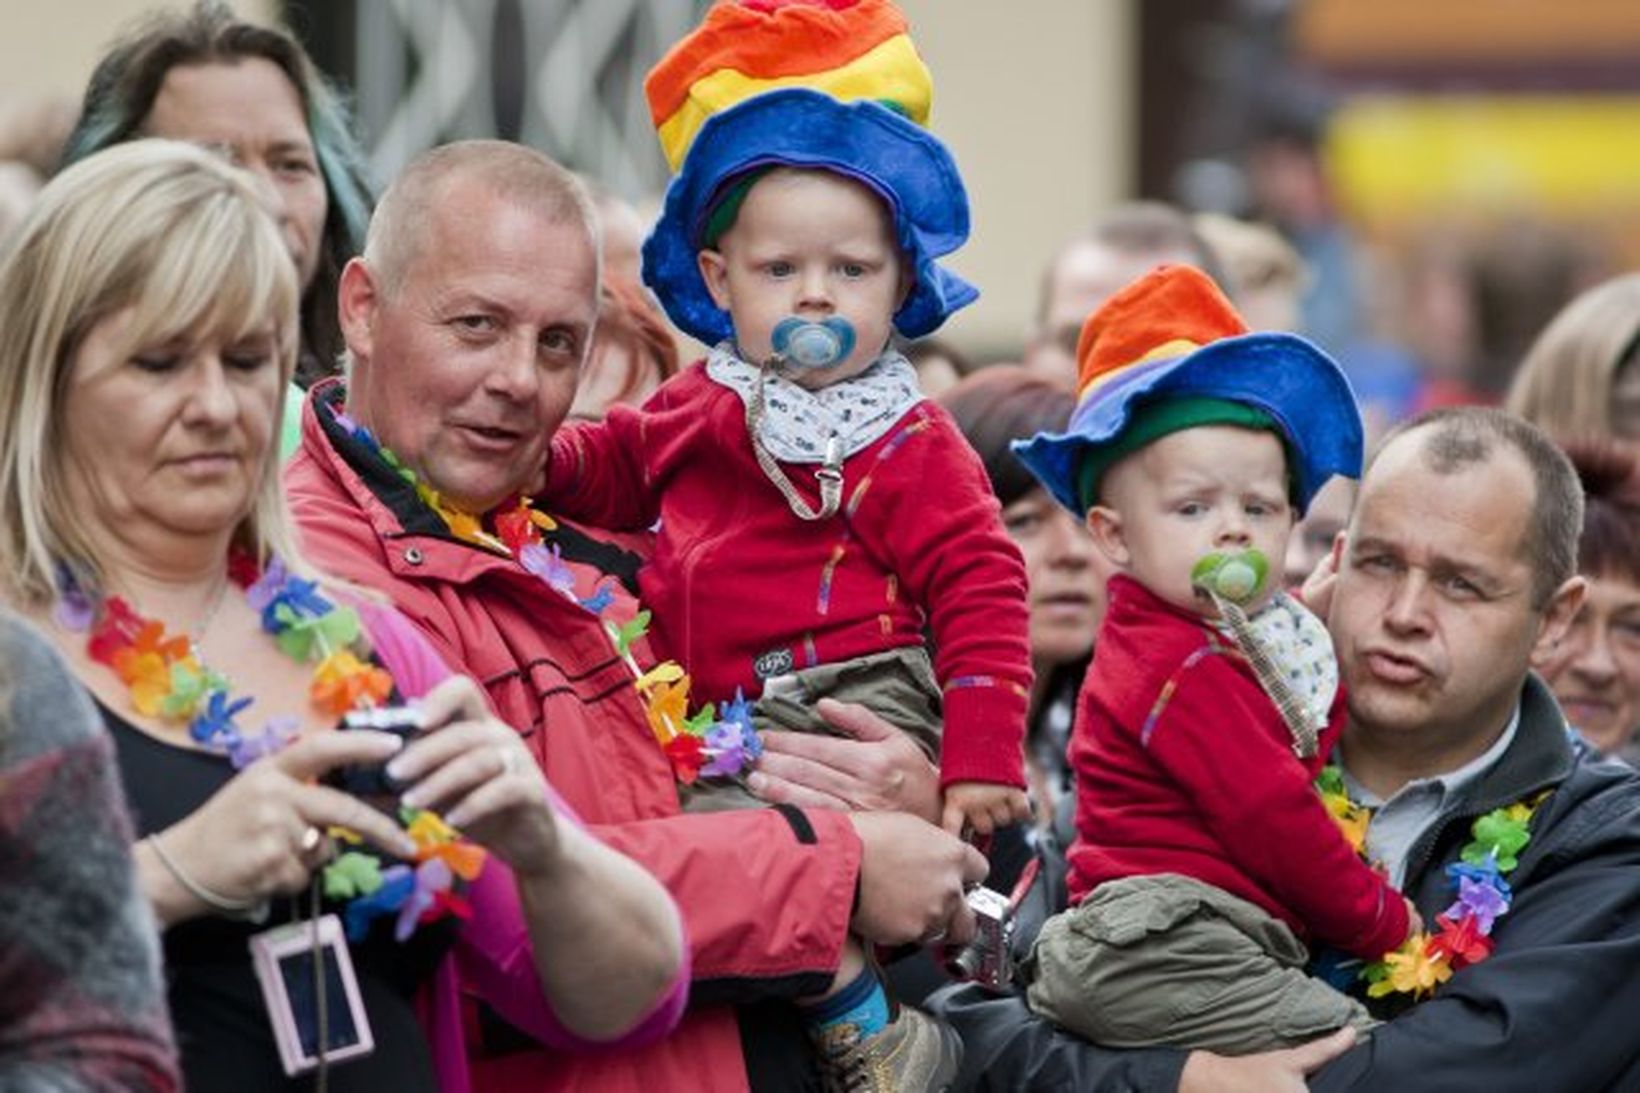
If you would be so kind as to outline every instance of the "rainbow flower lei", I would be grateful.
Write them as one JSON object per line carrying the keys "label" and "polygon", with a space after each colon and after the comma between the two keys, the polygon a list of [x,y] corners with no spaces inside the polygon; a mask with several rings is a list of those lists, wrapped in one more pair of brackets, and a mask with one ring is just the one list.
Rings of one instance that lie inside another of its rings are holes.
{"label": "rainbow flower lei", "polygon": [[454,537],[494,553],[506,554],[550,589],[597,617],[616,654],[631,673],[651,730],[681,784],[690,785],[702,777],[735,777],[748,770],[762,753],[762,742],[752,723],[750,705],[738,691],[733,701],[702,705],[690,715],[690,677],[676,661],[667,660],[645,671],[632,654],[632,645],[647,633],[652,614],[640,609],[625,623],[608,617],[615,598],[606,577],[588,598],[577,595],[574,575],[557,545],[546,546],[542,533],[558,526],[552,517],[534,507],[529,497],[520,495],[514,505],[497,508],[492,519],[494,532],[487,531],[482,519],[449,504],[366,428],[333,404],[332,416],[353,438],[376,455],[413,488],[423,503],[443,521]]}
{"label": "rainbow flower lei", "polygon": [[[230,679],[202,662],[188,637],[168,634],[160,621],[143,617],[121,597],[110,597],[99,610],[65,568],[60,570],[58,620],[73,631],[87,632],[89,657],[111,668],[130,689],[133,706],[144,716],[187,725],[190,738],[204,749],[226,756],[236,771],[290,744],[298,735],[296,718],[272,717],[258,732],[246,733],[238,722],[254,699],[233,697]],[[470,918],[472,909],[455,890],[453,879],[474,880],[482,869],[487,852],[468,842],[430,810],[400,809],[400,818],[417,849],[411,862],[383,867],[382,858],[364,849],[360,836],[344,828],[332,828],[328,834],[349,846],[322,870],[322,886],[328,900],[347,903],[343,916],[350,940],[362,940],[375,917],[396,913],[395,937],[402,942],[421,924],[450,916]],[[356,612],[319,595],[316,582],[296,577],[275,557],[261,573],[250,556],[237,552],[230,558],[229,573],[284,654],[302,663],[317,662],[309,687],[309,700],[325,716],[340,718],[346,711],[387,702],[395,689],[389,673],[358,655],[362,627]]]}
{"label": "rainbow flower lei", "polygon": [[[1367,995],[1374,998],[1397,993],[1409,994],[1416,999],[1429,996],[1457,970],[1485,959],[1492,953],[1491,935],[1498,919],[1509,911],[1514,894],[1505,876],[1518,866],[1518,855],[1530,840],[1529,826],[1532,816],[1549,794],[1548,790],[1530,799],[1493,810],[1476,819],[1471,827],[1472,840],[1461,849],[1459,860],[1445,867],[1456,898],[1436,919],[1436,932],[1422,931],[1408,938],[1401,946],[1363,967],[1358,976],[1368,983]],[[1341,770],[1335,763],[1327,765],[1314,781],[1322,802],[1351,847],[1366,860],[1365,839],[1372,810],[1349,799]]]}

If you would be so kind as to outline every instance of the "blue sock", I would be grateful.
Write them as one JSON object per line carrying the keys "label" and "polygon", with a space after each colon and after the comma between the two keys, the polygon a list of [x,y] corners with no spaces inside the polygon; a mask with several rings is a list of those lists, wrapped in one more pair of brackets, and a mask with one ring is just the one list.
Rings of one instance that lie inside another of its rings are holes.
{"label": "blue sock", "polygon": [[802,1006],[804,1020],[811,1034],[816,1035],[827,1029],[846,1023],[857,1027],[862,1037],[871,1036],[883,1030],[890,1023],[890,1011],[885,991],[871,968],[867,967],[852,981],[836,994],[819,1002]]}

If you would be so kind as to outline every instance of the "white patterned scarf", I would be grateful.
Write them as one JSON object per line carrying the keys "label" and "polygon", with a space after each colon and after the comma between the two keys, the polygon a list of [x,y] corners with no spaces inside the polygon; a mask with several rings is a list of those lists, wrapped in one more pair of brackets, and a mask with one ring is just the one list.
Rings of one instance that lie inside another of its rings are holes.
{"label": "white patterned scarf", "polygon": [[[922,397],[913,365],[901,354],[889,348],[859,375],[811,392],[777,373],[769,374],[758,435],[767,451],[782,463],[823,464],[828,439],[837,436],[845,459],[882,438]],[[749,406],[763,377],[761,368],[739,358],[728,341],[712,349],[707,360],[707,374],[713,381],[735,392]]]}
{"label": "white patterned scarf", "polygon": [[[1283,675],[1291,689],[1303,702],[1309,722],[1319,729],[1326,724],[1339,684],[1338,668],[1334,647],[1323,621],[1285,592],[1278,592],[1267,605],[1248,620],[1271,661]],[[1215,626],[1234,641],[1234,636],[1221,621]]]}

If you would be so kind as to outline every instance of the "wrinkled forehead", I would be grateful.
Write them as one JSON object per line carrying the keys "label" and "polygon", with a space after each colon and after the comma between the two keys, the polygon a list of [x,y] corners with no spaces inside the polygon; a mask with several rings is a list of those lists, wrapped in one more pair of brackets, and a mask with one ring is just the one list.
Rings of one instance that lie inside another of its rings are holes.
{"label": "wrinkled forehead", "polygon": [[1529,469],[1518,455],[1501,447],[1486,459],[1450,467],[1437,467],[1415,433],[1394,439],[1372,462],[1360,486],[1350,530],[1352,543],[1371,541],[1387,545],[1408,556],[1483,567],[1500,573],[1530,566],[1531,522],[1535,504],[1535,486]]}

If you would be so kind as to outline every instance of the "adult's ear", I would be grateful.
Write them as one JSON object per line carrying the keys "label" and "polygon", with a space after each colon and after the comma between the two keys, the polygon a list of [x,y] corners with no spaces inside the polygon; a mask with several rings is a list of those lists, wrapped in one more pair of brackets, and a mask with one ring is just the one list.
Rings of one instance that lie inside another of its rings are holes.
{"label": "adult's ear", "polygon": [[722,252],[711,249],[703,249],[697,253],[697,264],[703,280],[715,304],[726,312],[730,308],[726,272],[726,262]]}
{"label": "adult's ear", "polygon": [[1550,598],[1543,611],[1543,620],[1538,638],[1534,645],[1532,657],[1535,664],[1551,652],[1565,636],[1583,604],[1588,592],[1587,580],[1581,576],[1573,576],[1561,585]]}
{"label": "adult's ear", "polygon": [[375,274],[362,257],[353,257],[345,266],[339,279],[337,300],[339,324],[349,352],[355,363],[369,361],[372,354],[375,316],[381,301],[381,293]]}
{"label": "adult's ear", "polygon": [[1111,567],[1125,571],[1131,562],[1131,552],[1127,544],[1120,514],[1114,508],[1097,505],[1090,508],[1085,519],[1086,525],[1100,554]]}

